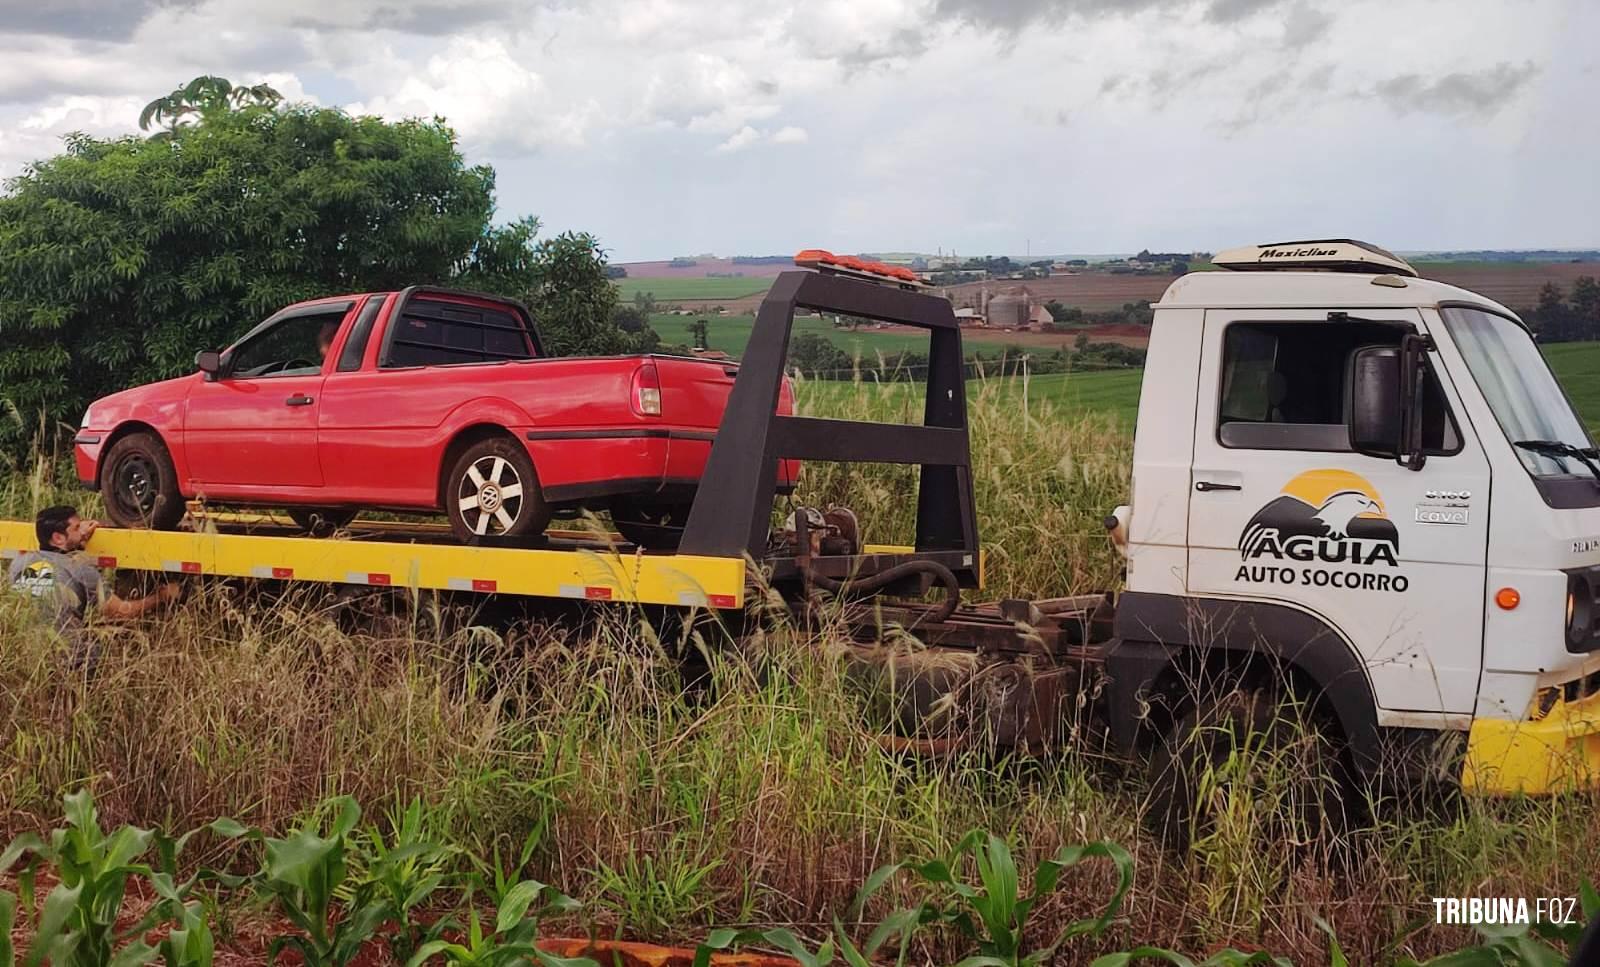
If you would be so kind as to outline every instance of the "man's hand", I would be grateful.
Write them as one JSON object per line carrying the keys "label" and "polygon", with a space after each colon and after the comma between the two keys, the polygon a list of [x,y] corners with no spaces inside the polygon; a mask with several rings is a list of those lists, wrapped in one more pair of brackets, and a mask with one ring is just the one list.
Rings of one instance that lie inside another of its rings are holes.
{"label": "man's hand", "polygon": [[109,618],[120,620],[136,618],[177,601],[183,594],[183,586],[176,583],[164,583],[157,588],[154,593],[130,600],[113,594],[100,605],[100,613]]}
{"label": "man's hand", "polygon": [[86,543],[91,538],[100,525],[100,521],[93,519],[82,522],[82,540]]}

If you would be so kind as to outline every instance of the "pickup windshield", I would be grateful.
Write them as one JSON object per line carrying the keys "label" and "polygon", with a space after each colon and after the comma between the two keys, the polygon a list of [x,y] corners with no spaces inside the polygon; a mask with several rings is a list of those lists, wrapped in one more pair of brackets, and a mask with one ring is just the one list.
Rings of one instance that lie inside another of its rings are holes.
{"label": "pickup windshield", "polygon": [[1562,445],[1573,451],[1591,451],[1594,444],[1556,380],[1530,334],[1515,321],[1484,310],[1452,306],[1441,310],[1445,325],[1506,436],[1512,444],[1543,443],[1535,448],[1517,445],[1515,451],[1533,477],[1589,475],[1590,471],[1579,453],[1561,453]]}

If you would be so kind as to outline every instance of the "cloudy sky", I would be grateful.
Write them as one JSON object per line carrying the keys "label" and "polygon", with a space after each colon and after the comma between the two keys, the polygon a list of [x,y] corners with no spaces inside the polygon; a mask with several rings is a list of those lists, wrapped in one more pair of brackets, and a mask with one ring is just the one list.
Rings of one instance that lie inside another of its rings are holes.
{"label": "cloudy sky", "polygon": [[548,228],[593,231],[620,261],[693,253],[766,254],[805,248],[1047,254],[1202,248],[1297,237],[1356,236],[1403,250],[1492,247],[1600,247],[1600,1],[1582,0],[465,0],[0,0],[0,174],[56,151],[64,132],[128,133],[144,103],[202,72],[273,84],[289,97],[390,117],[443,115],[456,127],[468,158],[498,169],[500,218],[536,213]]}

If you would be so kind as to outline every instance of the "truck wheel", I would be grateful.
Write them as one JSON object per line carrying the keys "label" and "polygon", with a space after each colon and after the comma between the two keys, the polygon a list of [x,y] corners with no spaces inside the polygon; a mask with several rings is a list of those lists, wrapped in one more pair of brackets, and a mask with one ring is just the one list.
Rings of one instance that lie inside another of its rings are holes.
{"label": "truck wheel", "polygon": [[552,513],[542,494],[531,459],[519,443],[503,437],[492,437],[472,444],[458,458],[448,476],[445,491],[446,509],[454,535],[463,542],[470,543],[540,535],[548,524]]}
{"label": "truck wheel", "polygon": [[688,519],[690,504],[650,504],[627,498],[617,498],[610,506],[611,517],[619,533],[628,541],[641,548],[656,550],[676,550],[681,540],[682,530]]}
{"label": "truck wheel", "polygon": [[1281,703],[1274,689],[1239,687],[1211,701],[1198,702],[1157,746],[1149,763],[1150,790],[1144,815],[1146,825],[1166,846],[1179,852],[1218,833],[1243,831],[1238,824],[1227,830],[1222,824],[1247,814],[1248,830],[1272,840],[1303,843],[1325,832],[1341,832],[1349,821],[1346,811],[1351,783],[1340,752],[1325,726]]}
{"label": "truck wheel", "polygon": [[145,432],[135,432],[123,437],[113,444],[102,461],[100,484],[108,515],[118,527],[172,530],[185,515],[185,504],[177,485],[176,472],[165,446],[156,435]]}
{"label": "truck wheel", "polygon": [[312,536],[321,537],[329,536],[336,531],[346,527],[355,519],[360,510],[353,508],[289,508],[287,513],[297,526]]}

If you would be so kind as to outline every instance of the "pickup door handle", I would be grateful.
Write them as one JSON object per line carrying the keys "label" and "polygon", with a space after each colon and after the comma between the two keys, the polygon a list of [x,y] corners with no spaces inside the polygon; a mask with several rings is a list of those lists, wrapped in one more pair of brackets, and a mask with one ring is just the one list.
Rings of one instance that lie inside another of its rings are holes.
{"label": "pickup door handle", "polygon": [[314,398],[310,396],[302,394],[297,394],[287,398],[284,405],[293,407],[310,405],[314,402]]}
{"label": "pickup door handle", "polygon": [[1204,480],[1195,481],[1194,489],[1199,492],[1228,491],[1242,491],[1241,485],[1228,483],[1220,483]]}
{"label": "pickup door handle", "polygon": [[737,378],[739,372],[739,367],[724,367],[723,371],[725,376]]}

